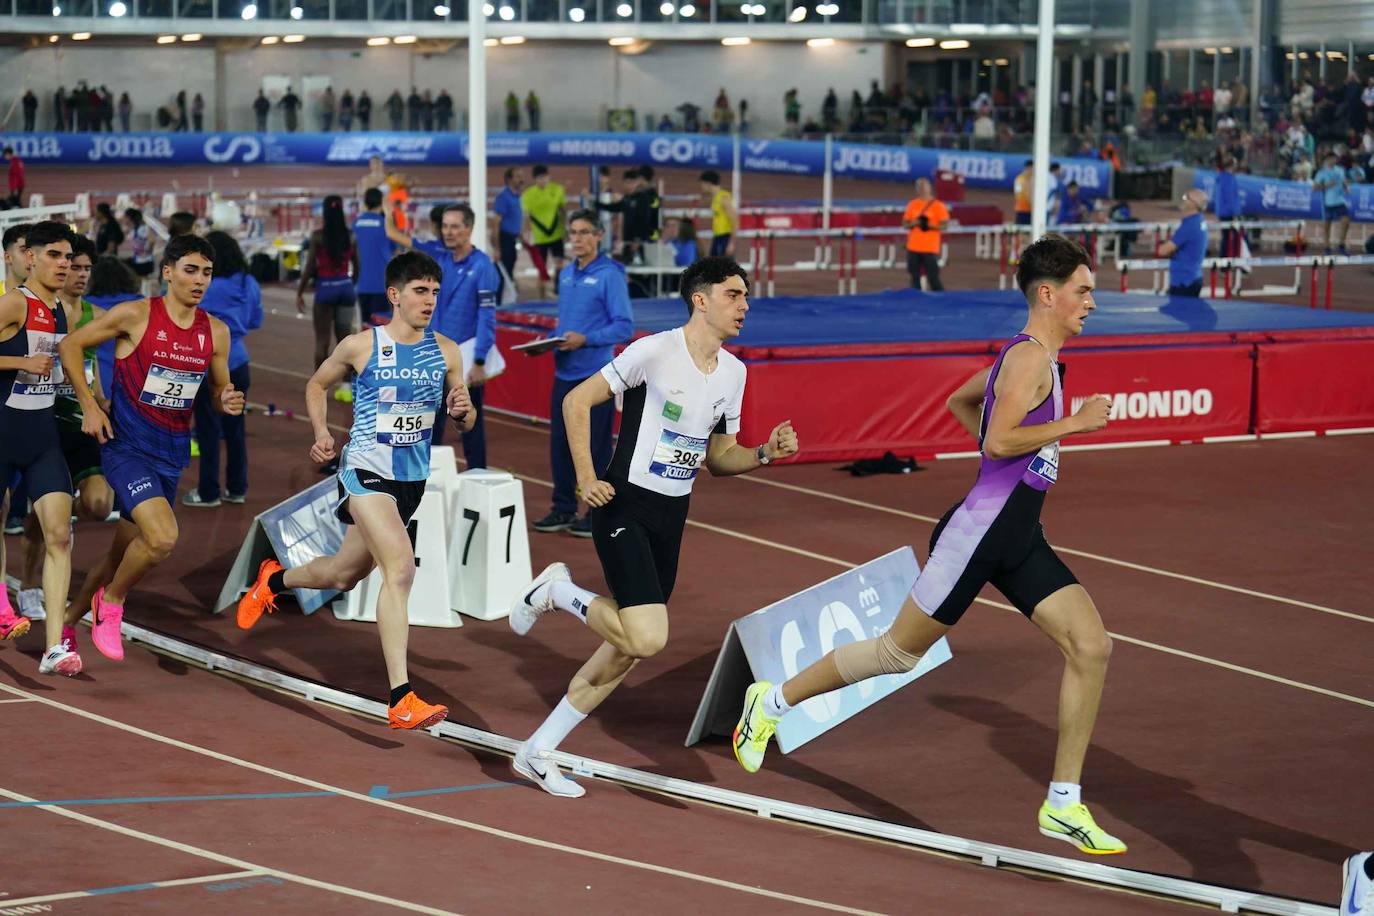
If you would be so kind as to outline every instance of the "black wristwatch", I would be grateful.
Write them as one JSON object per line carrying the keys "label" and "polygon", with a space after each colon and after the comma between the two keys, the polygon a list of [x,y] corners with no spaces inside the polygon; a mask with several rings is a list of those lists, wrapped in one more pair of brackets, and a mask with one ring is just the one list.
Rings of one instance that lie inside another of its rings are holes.
{"label": "black wristwatch", "polygon": [[473,361],[474,365],[479,366],[484,366],[486,361],[485,359],[474,359]]}
{"label": "black wristwatch", "polygon": [[771,458],[766,453],[766,444],[761,444],[756,449],[756,457],[761,465],[766,466],[771,463]]}

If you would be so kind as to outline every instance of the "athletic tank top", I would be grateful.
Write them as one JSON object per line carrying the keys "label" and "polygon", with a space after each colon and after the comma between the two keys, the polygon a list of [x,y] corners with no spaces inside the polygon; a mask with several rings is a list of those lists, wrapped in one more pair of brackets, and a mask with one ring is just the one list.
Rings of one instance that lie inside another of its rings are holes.
{"label": "athletic tank top", "polygon": [[343,451],[343,467],[356,470],[370,470],[387,479],[398,481],[423,481],[429,477],[431,436],[437,410],[441,409],[447,365],[433,330],[427,330],[416,344],[397,344],[382,326],[372,329],[374,341],[369,362],[353,381],[354,419],[348,442]]}
{"label": "athletic tank top", "polygon": [[37,449],[56,443],[56,426],[51,416],[57,389],[63,378],[57,351],[58,344],[67,332],[66,319],[60,308],[55,311],[47,306],[26,288],[20,287],[18,291],[25,295],[27,310],[24,323],[13,337],[0,343],[0,356],[23,357],[34,355],[47,355],[53,358],[52,370],[44,376],[19,369],[0,370],[0,436],[9,442]]}
{"label": "athletic tank top", "polygon": [[147,327],[133,352],[115,362],[111,415],[116,449],[134,450],[162,466],[178,470],[189,463],[189,444],[193,401],[209,369],[214,348],[209,315],[197,307],[191,328],[183,329],[172,320],[163,297],[151,297]]}
{"label": "athletic tank top", "polygon": [[[1035,489],[1044,491],[1057,481],[1059,446],[1057,441],[1045,445],[1039,451],[1003,459],[981,458],[978,480],[973,490],[981,496],[1007,496],[1020,481]],[[1035,426],[1061,419],[1063,415],[1062,366],[1056,362],[1051,362],[1054,369],[1051,394],[1026,415],[1020,426]],[[1011,338],[998,355],[987,380],[979,434],[980,450],[995,403],[995,383],[1006,353],[1015,345],[1027,341],[1043,346],[1030,335],[1022,333]]]}
{"label": "athletic tank top", "polygon": [[322,243],[316,255],[316,286],[350,280],[352,250],[352,246],[338,257],[333,256]]}
{"label": "athletic tank top", "polygon": [[[83,419],[83,411],[75,396],[74,388],[68,379],[64,378],[57,388],[54,408],[57,421],[60,427],[79,432]],[[85,348],[83,352],[83,364],[86,381],[89,386],[94,386],[98,363],[97,348]],[[80,301],[80,314],[75,324],[68,331],[75,331],[94,320],[94,305],[82,297]]]}

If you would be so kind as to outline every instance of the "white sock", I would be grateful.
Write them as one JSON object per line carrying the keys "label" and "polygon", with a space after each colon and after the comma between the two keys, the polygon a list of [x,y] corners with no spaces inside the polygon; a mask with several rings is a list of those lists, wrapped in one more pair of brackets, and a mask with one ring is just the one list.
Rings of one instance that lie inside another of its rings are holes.
{"label": "white sock", "polygon": [[781,718],[791,707],[784,698],[781,684],[775,684],[766,693],[764,699],[764,714],[771,718]]}
{"label": "white sock", "polygon": [[529,739],[527,743],[533,752],[546,751],[553,752],[575,727],[585,719],[586,715],[576,710],[565,696]]}
{"label": "white sock", "polygon": [[1051,808],[1061,810],[1081,803],[1081,788],[1079,784],[1060,782],[1051,782],[1047,798]]}
{"label": "white sock", "polygon": [[591,604],[598,596],[594,593],[578,586],[570,581],[556,580],[548,583],[549,593],[556,607],[569,613],[585,624]]}

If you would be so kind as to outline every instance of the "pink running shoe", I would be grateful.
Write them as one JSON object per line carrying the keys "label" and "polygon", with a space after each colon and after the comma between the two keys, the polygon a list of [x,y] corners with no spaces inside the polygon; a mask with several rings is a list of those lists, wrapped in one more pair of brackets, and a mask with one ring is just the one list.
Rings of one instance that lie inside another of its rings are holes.
{"label": "pink running shoe", "polygon": [[29,630],[31,623],[27,617],[15,614],[12,608],[7,607],[0,610],[0,640],[13,640],[24,636]]}
{"label": "pink running shoe", "polygon": [[76,625],[64,625],[62,629],[62,643],[67,650],[74,652],[78,652],[77,641]]}
{"label": "pink running shoe", "polygon": [[113,660],[122,660],[124,656],[121,633],[123,606],[110,603],[104,601],[104,586],[95,592],[92,601],[92,640],[97,649],[104,655]]}

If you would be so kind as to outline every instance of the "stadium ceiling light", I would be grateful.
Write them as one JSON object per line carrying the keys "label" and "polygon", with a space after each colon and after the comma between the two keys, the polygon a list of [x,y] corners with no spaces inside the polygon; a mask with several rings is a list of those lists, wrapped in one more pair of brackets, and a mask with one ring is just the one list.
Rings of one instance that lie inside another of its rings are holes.
{"label": "stadium ceiling light", "polygon": [[908,39],[905,43],[907,47],[916,48],[932,47],[936,43],[934,38],[926,37],[914,38]]}
{"label": "stadium ceiling light", "polygon": [[516,14],[514,8],[508,5],[503,5],[499,10],[499,18],[504,21],[510,21],[514,20]]}
{"label": "stadium ceiling light", "polygon": [[691,18],[695,15],[696,7],[692,4],[688,3],[680,7],[678,11],[679,15],[684,18]]}
{"label": "stadium ceiling light", "polygon": [[674,3],[666,1],[660,4],[659,11],[662,16],[670,16],[674,14],[675,10]]}
{"label": "stadium ceiling light", "polygon": [[1222,54],[1229,54],[1233,53],[1233,48],[1229,47],[1221,47],[1220,50]]}
{"label": "stadium ceiling light", "polygon": [[367,39],[367,45],[375,47],[389,45],[391,42],[391,38],[384,36],[379,36]]}
{"label": "stadium ceiling light", "polygon": [[[180,40],[183,42],[198,42],[204,37],[199,33],[189,33],[181,35]],[[90,33],[84,33],[88,35]]]}
{"label": "stadium ceiling light", "polygon": [[108,11],[110,16],[116,18],[122,18],[128,13],[128,6],[121,0],[116,0],[109,7]]}
{"label": "stadium ceiling light", "polygon": [[297,34],[287,35],[282,38],[283,43],[300,43],[305,40],[306,36]]}
{"label": "stadium ceiling light", "polygon": [[622,2],[616,8],[617,15],[623,18],[627,18],[633,15],[634,9],[630,3]]}
{"label": "stadium ceiling light", "polygon": [[92,37],[92,33],[88,32],[79,32],[71,35],[71,39],[74,41],[84,41],[88,40]]}
{"label": "stadium ceiling light", "polygon": [[839,7],[837,3],[831,2],[816,5],[816,12],[821,15],[826,17],[830,16],[837,15],[839,11]]}
{"label": "stadium ceiling light", "polygon": [[175,43],[178,40],[176,35],[158,35],[155,42],[162,45]]}
{"label": "stadium ceiling light", "polygon": [[579,7],[574,7],[569,10],[569,17],[572,22],[579,23],[585,20],[586,11]]}
{"label": "stadium ceiling light", "polygon": [[525,36],[513,35],[511,36],[504,36],[499,39],[500,45],[523,45],[527,40]]}
{"label": "stadium ceiling light", "polygon": [[303,8],[297,5],[293,5],[289,12],[290,18],[298,21],[303,19],[304,13]]}
{"label": "stadium ceiling light", "polygon": [[49,36],[49,43],[57,43],[59,40],[59,36],[55,34]]}
{"label": "stadium ceiling light", "polygon": [[633,37],[623,36],[609,39],[609,45],[613,47],[626,47],[634,44],[637,40]]}
{"label": "stadium ceiling light", "polygon": [[482,6],[483,15],[489,17],[495,13],[495,8],[493,4],[489,3],[484,3],[483,8]]}
{"label": "stadium ceiling light", "polygon": [[1001,67],[1009,65],[1009,58],[997,58],[993,61],[997,66]]}
{"label": "stadium ceiling light", "polygon": [[808,9],[804,6],[797,6],[792,9],[788,17],[789,21],[793,23],[799,23],[803,21],[808,14]]}
{"label": "stadium ceiling light", "polygon": [[806,43],[808,47],[816,48],[825,47],[829,47],[835,44],[835,40],[832,38],[810,38]]}
{"label": "stadium ceiling light", "polygon": [[433,12],[436,17],[446,18],[449,16],[451,11],[449,6],[441,4],[434,7]]}
{"label": "stadium ceiling light", "polygon": [[947,39],[939,42],[939,47],[943,50],[960,50],[970,48],[970,41],[963,39]]}
{"label": "stadium ceiling light", "polygon": [[266,36],[261,39],[261,45],[276,45],[281,39],[277,36]]}
{"label": "stadium ceiling light", "polygon": [[254,20],[257,16],[258,10],[256,3],[252,3],[250,2],[243,7],[241,13],[241,18],[246,21]]}
{"label": "stadium ceiling light", "polygon": [[483,41],[483,47],[495,47],[499,45],[499,40],[495,38],[485,38]]}
{"label": "stadium ceiling light", "polygon": [[52,15],[55,17],[59,17],[62,11],[60,5],[54,5],[52,9]]}
{"label": "stadium ceiling light", "polygon": [[398,45],[407,44],[414,44],[417,40],[417,36],[411,35],[404,35],[400,36],[397,36],[392,39],[393,43]]}
{"label": "stadium ceiling light", "polygon": [[1208,55],[1215,55],[1217,52],[1217,48],[1213,47],[1204,48],[1204,53]]}
{"label": "stadium ceiling light", "polygon": [[751,44],[751,39],[748,37],[740,36],[738,37],[726,37],[721,40],[722,46],[732,47],[747,46]]}

